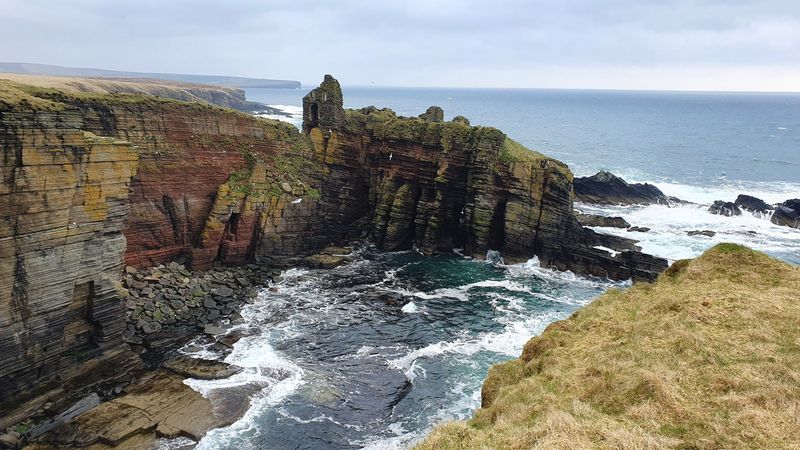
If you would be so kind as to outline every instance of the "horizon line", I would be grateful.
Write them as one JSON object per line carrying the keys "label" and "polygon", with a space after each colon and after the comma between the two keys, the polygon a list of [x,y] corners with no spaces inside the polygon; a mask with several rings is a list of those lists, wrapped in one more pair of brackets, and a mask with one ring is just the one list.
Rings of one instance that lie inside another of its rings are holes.
{"label": "horizon line", "polygon": [[[720,94],[800,94],[800,90],[795,91],[775,90],[718,90],[696,89],[671,89],[667,88],[663,89],[654,88],[648,89],[638,89],[591,87],[584,88],[578,87],[517,87],[475,86],[438,86],[434,85],[426,86],[410,86],[354,83],[352,84],[342,84],[342,88],[380,88],[403,89],[420,89],[425,90],[444,89],[467,90],[528,90],[551,91],[588,91],[611,92],[630,92],[653,93],[697,93]],[[300,90],[308,88],[312,89],[320,85],[317,83],[309,83],[301,81],[301,85]],[[272,88],[256,88],[259,89],[274,89]]]}

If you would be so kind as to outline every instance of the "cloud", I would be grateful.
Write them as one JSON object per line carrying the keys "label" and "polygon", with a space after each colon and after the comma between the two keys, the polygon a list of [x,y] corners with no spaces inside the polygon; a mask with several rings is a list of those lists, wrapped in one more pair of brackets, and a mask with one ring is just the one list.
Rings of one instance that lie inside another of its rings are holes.
{"label": "cloud", "polygon": [[[699,73],[735,76],[758,73],[763,79],[742,78],[739,83],[743,89],[791,85],[800,90],[800,4],[794,0],[659,0],[572,0],[550,1],[407,0],[400,2],[353,0],[232,0],[224,2],[205,0],[3,0],[0,18],[1,60],[8,60],[135,70],[207,73],[298,79],[312,83],[324,73],[334,73],[347,84],[362,84],[561,87],[648,87],[639,80],[645,73],[654,86],[690,86],[692,79],[682,79]],[[724,83],[737,86],[736,79]]]}

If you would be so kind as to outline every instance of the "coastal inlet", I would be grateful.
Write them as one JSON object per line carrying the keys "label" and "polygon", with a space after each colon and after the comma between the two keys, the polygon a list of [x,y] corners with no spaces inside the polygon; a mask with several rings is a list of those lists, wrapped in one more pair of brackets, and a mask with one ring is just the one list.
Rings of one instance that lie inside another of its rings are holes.
{"label": "coastal inlet", "polygon": [[[453,254],[424,257],[413,251],[384,253],[365,247],[354,251],[353,262],[333,269],[292,269],[284,272],[281,280],[262,290],[255,302],[242,308],[243,324],[229,326],[228,335],[239,339],[231,349],[206,336],[189,343],[181,351],[196,357],[222,360],[245,369],[227,380],[186,380],[187,384],[208,397],[217,399],[251,393],[251,409],[232,426],[211,431],[198,443],[198,449],[381,448],[403,448],[424,436],[425,432],[443,420],[467,418],[480,403],[480,389],[489,365],[517,356],[525,342],[551,322],[565,317],[606,289],[623,283],[575,277],[571,274],[541,269],[535,260],[520,265],[506,265],[492,253],[485,262]],[[165,441],[162,448],[172,448],[180,442]]]}

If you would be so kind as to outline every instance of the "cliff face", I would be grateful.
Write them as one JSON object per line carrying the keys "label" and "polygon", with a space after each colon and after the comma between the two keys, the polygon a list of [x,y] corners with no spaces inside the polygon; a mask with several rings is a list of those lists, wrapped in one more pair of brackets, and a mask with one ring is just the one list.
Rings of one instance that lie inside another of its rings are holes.
{"label": "cliff face", "polygon": [[[10,401],[18,402],[61,387],[91,384],[87,372],[101,378],[123,371],[136,360],[119,337],[126,321],[119,288],[123,264],[150,266],[176,259],[185,259],[195,268],[208,268],[214,260],[233,264],[265,257],[297,256],[322,245],[319,221],[314,219],[320,194],[312,187],[319,171],[301,134],[291,125],[264,120],[227,110],[144,97],[70,94],[0,83],[0,146],[2,150],[0,206],[0,410],[11,411]],[[29,402],[35,409],[42,403]]]}
{"label": "cliff face", "polygon": [[522,261],[536,255],[545,266],[619,279],[651,280],[666,267],[666,261],[636,252],[625,252],[615,256],[593,247],[599,244],[598,235],[582,228],[572,212],[572,173],[563,163],[525,148],[494,128],[471,126],[463,119],[443,123],[441,109],[433,108],[418,118],[399,118],[390,110],[371,107],[356,111],[342,109],[342,95],[337,81],[327,75],[325,81],[304,98],[304,132],[310,137],[316,158],[326,168],[323,183],[323,215],[332,228],[344,226],[350,230],[363,229],[385,250],[399,250],[414,247],[427,254],[461,248],[469,255],[483,258],[489,250],[499,250],[508,261]]}
{"label": "cliff face", "polygon": [[126,240],[122,232],[124,219],[129,212],[128,189],[137,165],[137,153],[128,142],[99,137],[76,126],[81,117],[72,114],[35,110],[27,104],[0,109],[0,147],[2,151],[0,168],[0,312],[0,410],[7,402],[23,400],[33,386],[38,391],[63,388],[62,384],[97,368],[97,361],[112,360],[124,367],[129,356],[120,345],[119,337],[124,325],[120,320],[124,315],[117,292]]}

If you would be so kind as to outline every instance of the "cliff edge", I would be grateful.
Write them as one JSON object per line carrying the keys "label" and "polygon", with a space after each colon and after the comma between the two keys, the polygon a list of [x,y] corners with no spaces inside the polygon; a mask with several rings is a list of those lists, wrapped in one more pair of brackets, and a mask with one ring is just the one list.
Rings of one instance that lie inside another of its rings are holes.
{"label": "cliff edge", "polygon": [[796,369],[800,363],[800,303],[796,300],[800,282],[800,269],[739,245],[719,244],[696,259],[677,261],[654,284],[640,284],[623,291],[610,291],[564,320],[552,324],[539,336],[528,341],[520,358],[491,368],[482,390],[482,406],[468,422],[447,424],[436,429],[417,449],[495,448],[510,449],[549,448],[796,448],[800,443],[797,433],[800,384]]}

